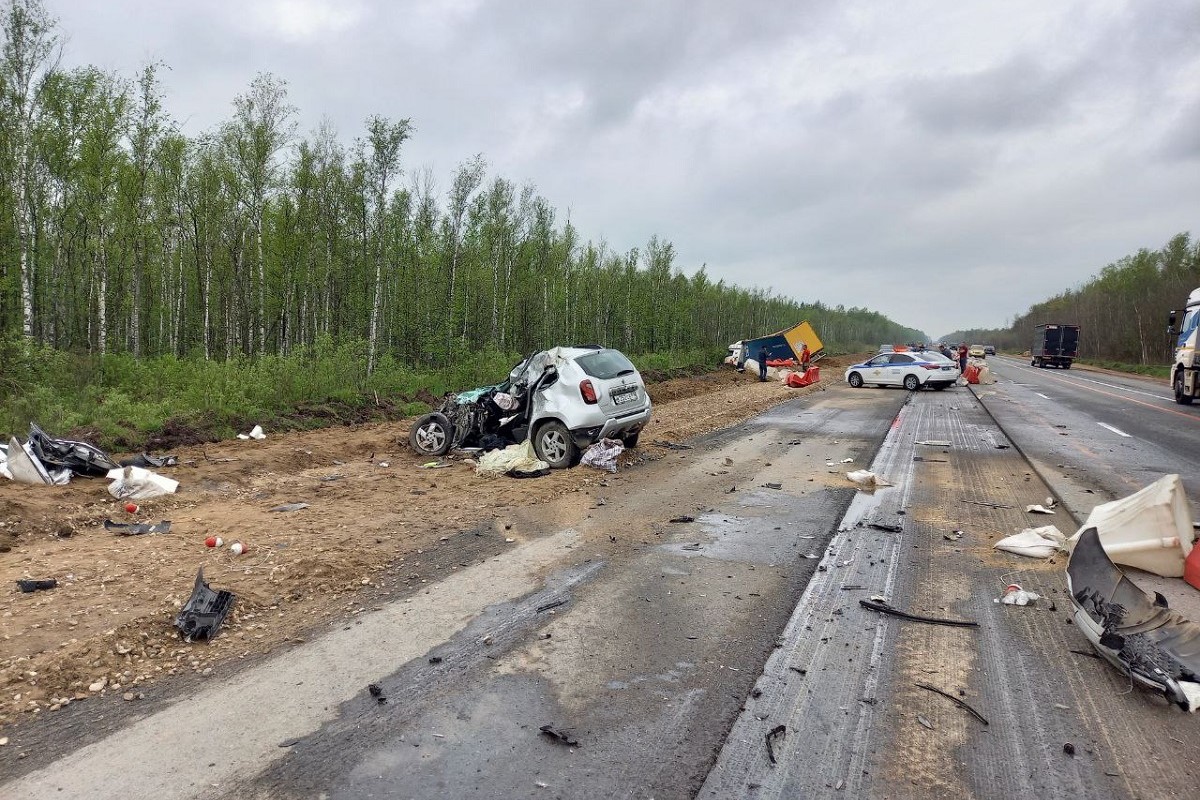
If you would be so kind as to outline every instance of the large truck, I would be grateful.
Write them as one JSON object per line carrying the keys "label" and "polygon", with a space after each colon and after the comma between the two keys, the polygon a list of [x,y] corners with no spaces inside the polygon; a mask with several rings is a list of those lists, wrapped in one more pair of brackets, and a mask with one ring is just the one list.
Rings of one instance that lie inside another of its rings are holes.
{"label": "large truck", "polygon": [[1042,368],[1048,366],[1053,366],[1064,369],[1069,369],[1073,360],[1078,357],[1078,347],[1079,325],[1052,323],[1044,323],[1035,326],[1035,335],[1031,350],[1031,366]]}
{"label": "large truck", "polygon": [[1189,294],[1182,324],[1176,329],[1177,311],[1171,310],[1168,321],[1168,334],[1176,337],[1171,381],[1175,402],[1184,405],[1191,404],[1200,391],[1200,378],[1196,377],[1200,369],[1200,361],[1197,356],[1197,331],[1200,320],[1200,287]]}
{"label": "large truck", "polygon": [[731,355],[734,347],[739,345],[738,350],[739,363],[743,363],[747,360],[757,360],[759,351],[766,348],[768,361],[793,359],[799,365],[801,348],[804,344],[808,345],[810,361],[814,363],[825,355],[822,342],[809,322],[803,321],[793,327],[765,336],[743,341],[730,346]]}

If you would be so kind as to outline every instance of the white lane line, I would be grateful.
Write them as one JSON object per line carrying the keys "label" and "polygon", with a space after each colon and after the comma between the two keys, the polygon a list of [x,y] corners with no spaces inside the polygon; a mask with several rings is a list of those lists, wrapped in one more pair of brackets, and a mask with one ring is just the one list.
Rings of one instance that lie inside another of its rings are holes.
{"label": "white lane line", "polygon": [[1038,396],[1048,400],[1052,398],[1046,395],[1039,392],[1035,392]]}
{"label": "white lane line", "polygon": [[1132,438],[1131,435],[1122,431],[1117,428],[1102,422],[1096,424],[1111,431],[1117,434],[1122,437],[1128,438]]}

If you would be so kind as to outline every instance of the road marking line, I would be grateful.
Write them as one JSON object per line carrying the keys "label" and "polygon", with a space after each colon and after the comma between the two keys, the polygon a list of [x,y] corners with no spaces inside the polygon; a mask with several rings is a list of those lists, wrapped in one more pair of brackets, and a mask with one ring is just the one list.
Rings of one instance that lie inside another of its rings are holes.
{"label": "road marking line", "polygon": [[1046,395],[1039,392],[1035,392],[1035,394],[1045,399],[1051,399],[1050,397]]}
{"label": "road marking line", "polygon": [[1122,437],[1128,438],[1132,438],[1131,435],[1122,431],[1117,428],[1103,422],[1099,422],[1098,425],[1111,431],[1117,434]]}

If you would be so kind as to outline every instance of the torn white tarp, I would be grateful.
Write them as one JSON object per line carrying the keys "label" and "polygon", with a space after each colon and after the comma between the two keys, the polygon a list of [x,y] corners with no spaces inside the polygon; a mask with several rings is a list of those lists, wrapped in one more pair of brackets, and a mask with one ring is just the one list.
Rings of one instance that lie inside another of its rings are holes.
{"label": "torn white tarp", "polygon": [[1066,536],[1053,525],[1036,528],[1028,528],[1019,533],[1005,538],[995,543],[993,548],[1023,556],[1035,558],[1048,558],[1056,553],[1067,549],[1065,545]]}
{"label": "torn white tarp", "polygon": [[1051,515],[1055,514],[1055,511],[1040,504],[1028,505],[1025,510],[1028,513],[1035,513]]}
{"label": "torn white tarp", "polygon": [[1101,545],[1113,563],[1134,567],[1167,577],[1181,577],[1184,573],[1184,560],[1191,549],[1195,537],[1191,507],[1178,474],[1168,474],[1128,497],[1096,506],[1070,542],[1072,550],[1084,529],[1097,528]]}
{"label": "torn white tarp", "polygon": [[886,480],[867,470],[855,470],[847,473],[847,478],[861,487],[867,488],[882,487],[886,487],[891,485]]}
{"label": "torn white tarp", "polygon": [[108,487],[109,494],[118,499],[127,499],[144,500],[176,492],[178,481],[164,477],[143,468],[130,466],[109,471],[106,476],[114,482]]}
{"label": "torn white tarp", "polygon": [[507,474],[527,474],[536,473],[549,469],[549,464],[537,458],[530,439],[520,443],[511,445],[501,450],[493,450],[481,455],[475,469],[476,474],[487,477],[496,477]]}
{"label": "torn white tarp", "polygon": [[613,473],[617,472],[617,459],[625,447],[620,440],[604,438],[589,447],[581,460],[582,464],[595,467]]}
{"label": "torn white tarp", "polygon": [[237,434],[237,438],[243,440],[253,439],[258,440],[266,439],[266,436],[261,426],[262,425],[255,425],[251,431],[247,434]]}

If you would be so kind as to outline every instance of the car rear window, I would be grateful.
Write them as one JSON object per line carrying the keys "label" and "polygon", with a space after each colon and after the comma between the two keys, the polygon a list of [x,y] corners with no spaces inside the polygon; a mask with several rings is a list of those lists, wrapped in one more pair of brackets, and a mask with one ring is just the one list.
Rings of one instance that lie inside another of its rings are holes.
{"label": "car rear window", "polygon": [[603,380],[611,379],[623,375],[635,373],[634,365],[621,353],[615,350],[600,350],[593,353],[582,355],[575,359],[586,374],[592,377]]}

